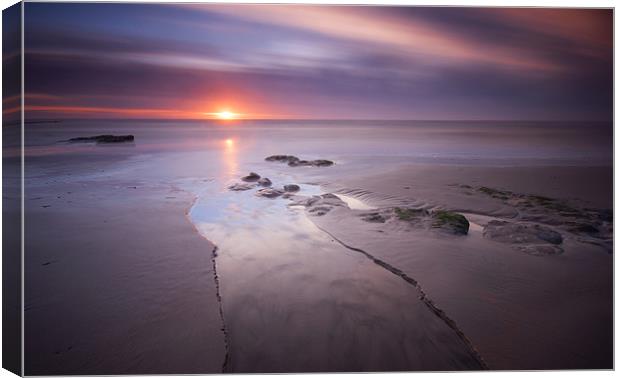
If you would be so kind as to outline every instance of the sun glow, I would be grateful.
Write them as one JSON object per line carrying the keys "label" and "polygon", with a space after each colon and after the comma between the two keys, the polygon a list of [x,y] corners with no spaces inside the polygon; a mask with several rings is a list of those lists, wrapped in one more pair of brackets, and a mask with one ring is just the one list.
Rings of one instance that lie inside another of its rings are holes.
{"label": "sun glow", "polygon": [[214,114],[219,119],[225,120],[229,120],[237,118],[238,115],[228,110],[223,110]]}

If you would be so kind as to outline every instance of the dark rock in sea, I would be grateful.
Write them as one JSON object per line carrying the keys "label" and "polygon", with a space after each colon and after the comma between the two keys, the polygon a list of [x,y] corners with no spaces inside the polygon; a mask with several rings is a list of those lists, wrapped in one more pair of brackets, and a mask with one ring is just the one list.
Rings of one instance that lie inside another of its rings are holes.
{"label": "dark rock in sea", "polygon": [[329,160],[323,159],[317,159],[319,160],[315,160],[311,161],[311,165],[319,167],[325,167],[330,166],[334,164],[334,162]]}
{"label": "dark rock in sea", "polygon": [[78,137],[69,139],[68,142],[75,143],[85,142],[106,143],[119,143],[134,142],[134,135],[97,135],[99,136],[85,137]]}
{"label": "dark rock in sea", "polygon": [[258,190],[256,193],[257,196],[268,198],[276,198],[284,194],[284,192],[280,190],[272,188],[265,188]]}
{"label": "dark rock in sea", "polygon": [[300,188],[298,185],[292,184],[288,184],[290,185],[284,185],[284,187],[283,187],[285,192],[296,192],[300,190]]}
{"label": "dark rock in sea", "polygon": [[228,189],[232,191],[243,191],[252,189],[256,187],[258,185],[254,183],[236,183],[234,184],[229,186]]}
{"label": "dark rock in sea", "polygon": [[296,157],[291,155],[273,155],[266,158],[264,159],[267,161],[275,161],[280,162],[287,163],[291,161],[299,161],[299,158]]}
{"label": "dark rock in sea", "polygon": [[288,165],[292,167],[303,166],[309,166],[310,164],[311,163],[307,160],[303,160],[297,159],[295,160],[290,160],[288,163]]}
{"label": "dark rock in sea", "polygon": [[462,215],[454,212],[448,211],[440,210],[432,213],[431,218],[433,219],[432,228],[440,228],[455,234],[466,235],[469,229],[469,223],[467,219]]}
{"label": "dark rock in sea", "polygon": [[290,161],[289,160],[288,165],[292,167],[305,166],[326,167],[335,164],[331,161],[323,159],[318,159],[320,160],[314,160],[310,161],[306,160],[298,160]]}
{"label": "dark rock in sea", "polygon": [[484,237],[495,241],[514,244],[532,244],[544,242],[551,244],[558,245],[562,243],[563,239],[561,234],[547,227],[536,224],[532,224],[514,223],[494,220],[490,222],[484,227],[483,234]]}
{"label": "dark rock in sea", "polygon": [[261,178],[257,181],[258,185],[265,187],[268,187],[272,185],[271,179],[264,177],[262,178]]}
{"label": "dark rock in sea", "polygon": [[267,161],[287,163],[290,167],[307,166],[326,167],[334,164],[332,161],[324,159],[312,160],[313,161],[306,160],[302,160],[295,156],[291,155],[273,155],[264,159]]}
{"label": "dark rock in sea", "polygon": [[261,177],[261,176],[254,172],[250,172],[247,176],[242,177],[241,179],[246,182],[254,182],[258,181]]}

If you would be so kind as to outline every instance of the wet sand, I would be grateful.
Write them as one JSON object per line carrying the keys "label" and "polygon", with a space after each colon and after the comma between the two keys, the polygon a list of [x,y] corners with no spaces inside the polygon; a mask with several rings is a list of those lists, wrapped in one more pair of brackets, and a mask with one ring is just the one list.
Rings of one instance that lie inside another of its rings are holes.
{"label": "wet sand", "polygon": [[26,228],[25,371],[27,375],[72,374],[146,374],[221,373],[226,353],[211,259],[212,245],[196,233],[186,216],[194,198],[192,194],[169,185],[138,179],[134,170],[126,170],[129,163],[138,171],[148,168],[127,160],[110,157],[83,156],[79,159],[52,159],[36,165],[56,172],[51,176],[27,181],[26,200]]}
{"label": "wet sand", "polygon": [[[201,200],[193,207],[191,217],[202,234],[218,246],[217,266],[230,349],[230,362],[227,370],[233,372],[302,372],[447,370],[482,369],[484,365],[477,354],[446,321],[433,313],[421,299],[422,294],[416,286],[392,274],[361,255],[342,246],[312,224],[301,209],[288,208],[286,199],[258,198],[253,191],[231,192],[216,183],[201,196]],[[319,193],[319,187],[302,186],[301,194]],[[283,185],[279,180],[274,180],[274,186]]]}
{"label": "wet sand", "polygon": [[515,219],[519,212],[502,201],[471,191],[464,191],[459,185],[484,185],[533,194],[569,199],[574,202],[611,209],[611,167],[465,167],[412,165],[407,167],[364,177],[339,177],[325,186],[378,207],[407,206],[432,208],[437,207],[464,212],[472,224],[468,236],[457,236],[409,228],[399,223],[371,223],[363,221],[360,215],[369,211],[338,209],[320,217],[311,217],[312,221],[346,245],[359,249],[415,278],[438,306],[451,316],[480,352],[491,369],[531,369],[612,368],[613,323],[612,319],[613,271],[612,255],[603,248],[583,242],[575,235],[562,231],[564,253],[556,256],[534,256],[515,250],[512,246],[485,239],[482,234],[482,227],[492,219]]}

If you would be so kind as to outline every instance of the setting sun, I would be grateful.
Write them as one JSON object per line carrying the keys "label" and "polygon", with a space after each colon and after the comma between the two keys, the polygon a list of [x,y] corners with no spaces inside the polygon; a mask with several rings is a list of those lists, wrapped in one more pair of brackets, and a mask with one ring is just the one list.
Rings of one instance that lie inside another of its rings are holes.
{"label": "setting sun", "polygon": [[227,120],[237,118],[237,114],[227,110],[223,110],[225,111],[222,111],[215,113],[216,117],[220,119]]}

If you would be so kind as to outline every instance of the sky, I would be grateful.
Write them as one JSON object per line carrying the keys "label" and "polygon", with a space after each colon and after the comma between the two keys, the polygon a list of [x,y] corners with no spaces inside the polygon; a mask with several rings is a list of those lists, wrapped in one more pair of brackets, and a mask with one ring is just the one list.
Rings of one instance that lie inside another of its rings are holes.
{"label": "sky", "polygon": [[[611,10],[523,8],[435,8],[417,7],[196,4],[25,3],[25,85],[27,118],[209,118],[226,109],[244,118],[476,120],[612,120],[613,105],[613,15]],[[5,109],[11,110],[10,98],[4,100]]]}

